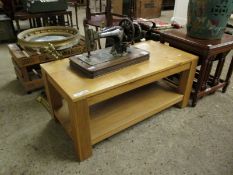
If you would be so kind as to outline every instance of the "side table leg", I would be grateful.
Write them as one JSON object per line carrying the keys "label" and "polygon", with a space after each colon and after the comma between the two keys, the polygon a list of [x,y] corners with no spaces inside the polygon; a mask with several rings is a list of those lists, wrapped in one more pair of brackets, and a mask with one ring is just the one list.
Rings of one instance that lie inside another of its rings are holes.
{"label": "side table leg", "polygon": [[207,68],[207,64],[208,66],[209,62],[208,58],[201,58],[202,60],[200,72],[197,82],[197,84],[195,88],[195,91],[193,95],[192,106],[195,107],[197,103],[198,98],[198,94],[201,90],[201,88],[203,84],[204,79],[206,70]]}
{"label": "side table leg", "polygon": [[179,85],[179,93],[183,94],[184,96],[182,101],[179,105],[180,107],[184,107],[187,106],[192,88],[193,80],[195,75],[197,63],[197,60],[196,60],[192,61],[192,62],[190,66],[190,69],[182,72],[181,75]]}
{"label": "side table leg", "polygon": [[72,102],[71,99],[68,103],[70,115],[71,119],[70,117],[72,127],[73,139],[74,140],[76,153],[80,161],[84,160],[91,156],[92,154],[92,147],[91,142],[90,127],[89,108],[86,100],[82,100],[77,102]]}
{"label": "side table leg", "polygon": [[232,75],[233,69],[233,58],[232,56],[230,67],[229,67],[225,82],[226,82],[226,84],[223,88],[223,91],[221,92],[225,93],[227,89],[227,87],[228,87],[230,83],[230,79]]}
{"label": "side table leg", "polygon": [[220,76],[222,72],[223,66],[225,62],[225,58],[227,54],[225,53],[223,54],[219,54],[218,57],[218,61],[219,59],[216,71],[213,79],[212,86],[214,86],[218,84],[219,82]]}
{"label": "side table leg", "polygon": [[205,91],[207,88],[208,82],[210,75],[213,64],[213,59],[215,58],[208,58],[209,61],[208,61],[206,69],[205,74],[202,85],[201,90],[201,91]]}

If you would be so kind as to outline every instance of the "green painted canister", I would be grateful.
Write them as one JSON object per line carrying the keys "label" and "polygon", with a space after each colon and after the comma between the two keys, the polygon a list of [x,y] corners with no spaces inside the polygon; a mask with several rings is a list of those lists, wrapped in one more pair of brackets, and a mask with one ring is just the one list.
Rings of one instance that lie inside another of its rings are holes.
{"label": "green painted canister", "polygon": [[187,32],[188,36],[201,39],[207,39],[212,40],[217,39],[221,39],[221,38],[223,34],[229,18],[233,10],[233,0],[189,0],[188,10],[187,23]]}

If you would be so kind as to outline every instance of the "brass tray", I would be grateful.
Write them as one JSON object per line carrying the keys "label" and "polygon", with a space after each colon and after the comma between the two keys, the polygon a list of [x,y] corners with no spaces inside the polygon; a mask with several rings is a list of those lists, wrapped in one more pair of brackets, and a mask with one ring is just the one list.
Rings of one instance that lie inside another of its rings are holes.
{"label": "brass tray", "polygon": [[17,39],[18,37],[18,44],[24,49],[32,49],[36,50],[47,47],[50,42],[56,49],[57,50],[61,50],[66,49],[78,44],[79,42],[79,33],[77,29],[71,27],[57,26],[50,26],[48,27],[42,27],[26,30],[18,34]]}

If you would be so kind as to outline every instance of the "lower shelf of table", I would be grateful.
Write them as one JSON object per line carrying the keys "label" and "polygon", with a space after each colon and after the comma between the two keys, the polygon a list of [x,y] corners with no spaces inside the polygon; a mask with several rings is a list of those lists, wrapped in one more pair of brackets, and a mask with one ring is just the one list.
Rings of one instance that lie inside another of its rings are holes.
{"label": "lower shelf of table", "polygon": [[[179,102],[183,100],[183,95],[179,94],[175,90],[163,85],[156,83],[151,84],[129,92],[123,94],[100,103],[90,106],[90,120],[91,140],[92,144],[97,143],[137,123]],[[73,132],[70,123],[69,113],[67,103],[63,100],[63,106],[55,111],[55,115],[71,137],[73,137]]]}

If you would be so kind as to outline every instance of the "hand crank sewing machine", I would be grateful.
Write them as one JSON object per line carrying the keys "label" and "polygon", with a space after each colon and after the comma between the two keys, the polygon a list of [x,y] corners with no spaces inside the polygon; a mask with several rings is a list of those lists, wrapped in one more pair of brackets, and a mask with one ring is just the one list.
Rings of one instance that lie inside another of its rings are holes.
{"label": "hand crank sewing machine", "polygon": [[[131,65],[144,61],[149,59],[149,52],[135,47],[130,45],[134,42],[134,38],[139,37],[135,35],[140,35],[140,26],[135,24],[128,19],[123,19],[119,24],[119,26],[116,26],[105,28],[98,32],[92,30],[85,26],[85,39],[86,45],[88,52],[83,54],[70,57],[70,63],[71,67],[82,72],[89,77],[93,78],[122,68]],[[114,41],[113,46],[98,50],[94,51],[95,45],[95,40],[99,39],[102,38],[112,38]]]}

